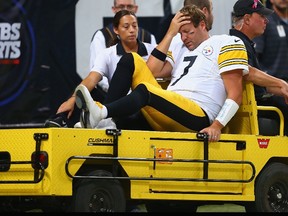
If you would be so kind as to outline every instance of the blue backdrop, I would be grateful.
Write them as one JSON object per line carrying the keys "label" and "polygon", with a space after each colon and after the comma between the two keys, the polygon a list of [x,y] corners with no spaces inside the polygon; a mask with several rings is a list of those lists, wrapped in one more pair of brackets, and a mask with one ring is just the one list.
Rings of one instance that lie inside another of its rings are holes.
{"label": "blue backdrop", "polygon": [[1,0],[0,3],[0,125],[31,123],[43,123],[50,115],[54,114],[61,103],[68,98],[77,85],[81,80],[76,71],[75,30],[75,6],[78,0]]}

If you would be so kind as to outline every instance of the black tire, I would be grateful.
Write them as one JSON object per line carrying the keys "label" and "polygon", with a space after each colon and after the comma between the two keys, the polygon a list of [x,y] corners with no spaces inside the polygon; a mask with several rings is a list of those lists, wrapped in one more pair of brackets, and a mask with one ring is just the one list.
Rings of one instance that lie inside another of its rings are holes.
{"label": "black tire", "polygon": [[244,205],[246,213],[253,212],[257,212],[256,209],[256,207],[255,202],[246,202],[242,205]]}
{"label": "black tire", "polygon": [[[124,212],[126,209],[126,202],[125,195],[123,189],[121,185],[118,180],[96,179],[88,179],[90,180],[85,179],[80,181],[77,188],[73,194],[74,202],[74,208],[73,208],[75,212]],[[104,171],[98,171],[90,174],[90,175],[107,176],[111,176],[111,173]]]}
{"label": "black tire", "polygon": [[255,187],[255,210],[258,212],[288,212],[288,165],[274,162],[267,166],[262,172],[257,180]]}

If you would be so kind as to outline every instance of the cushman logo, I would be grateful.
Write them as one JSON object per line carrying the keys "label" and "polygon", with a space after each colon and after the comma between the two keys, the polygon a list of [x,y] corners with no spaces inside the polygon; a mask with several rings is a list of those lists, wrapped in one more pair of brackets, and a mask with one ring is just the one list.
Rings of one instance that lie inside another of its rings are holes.
{"label": "cushman logo", "polygon": [[258,144],[260,148],[267,148],[269,144],[270,139],[256,139],[258,140]]}
{"label": "cushman logo", "polygon": [[86,145],[90,146],[97,145],[101,145],[105,144],[109,145],[113,144],[113,139],[111,138],[103,138],[105,139],[97,138],[89,138],[88,140],[88,144]]}

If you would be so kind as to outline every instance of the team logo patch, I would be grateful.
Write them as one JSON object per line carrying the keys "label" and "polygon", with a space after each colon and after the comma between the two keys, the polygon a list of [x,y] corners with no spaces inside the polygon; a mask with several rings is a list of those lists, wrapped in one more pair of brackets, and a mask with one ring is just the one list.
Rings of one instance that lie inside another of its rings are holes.
{"label": "team logo patch", "polygon": [[261,148],[265,148],[266,149],[268,147],[270,139],[263,139],[259,138],[257,139],[259,147]]}
{"label": "team logo patch", "polygon": [[208,56],[212,54],[213,52],[213,48],[210,46],[206,46],[205,48],[204,46],[203,52],[202,50],[203,55]]}

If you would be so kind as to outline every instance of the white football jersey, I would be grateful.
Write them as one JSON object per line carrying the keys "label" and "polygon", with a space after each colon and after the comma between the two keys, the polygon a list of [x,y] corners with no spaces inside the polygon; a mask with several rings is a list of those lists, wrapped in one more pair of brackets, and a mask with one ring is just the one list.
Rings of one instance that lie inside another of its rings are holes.
{"label": "white football jersey", "polygon": [[[193,51],[188,50],[187,47],[180,43],[171,50],[174,61],[169,61],[173,67],[171,81],[167,89],[180,94],[198,103],[207,114],[211,121],[215,119],[227,97],[223,81],[220,74],[230,70],[239,69],[243,69],[243,75],[248,73],[248,66],[247,55],[244,43],[238,37],[226,35],[215,35],[203,42]],[[173,53],[177,53],[174,57]]]}

